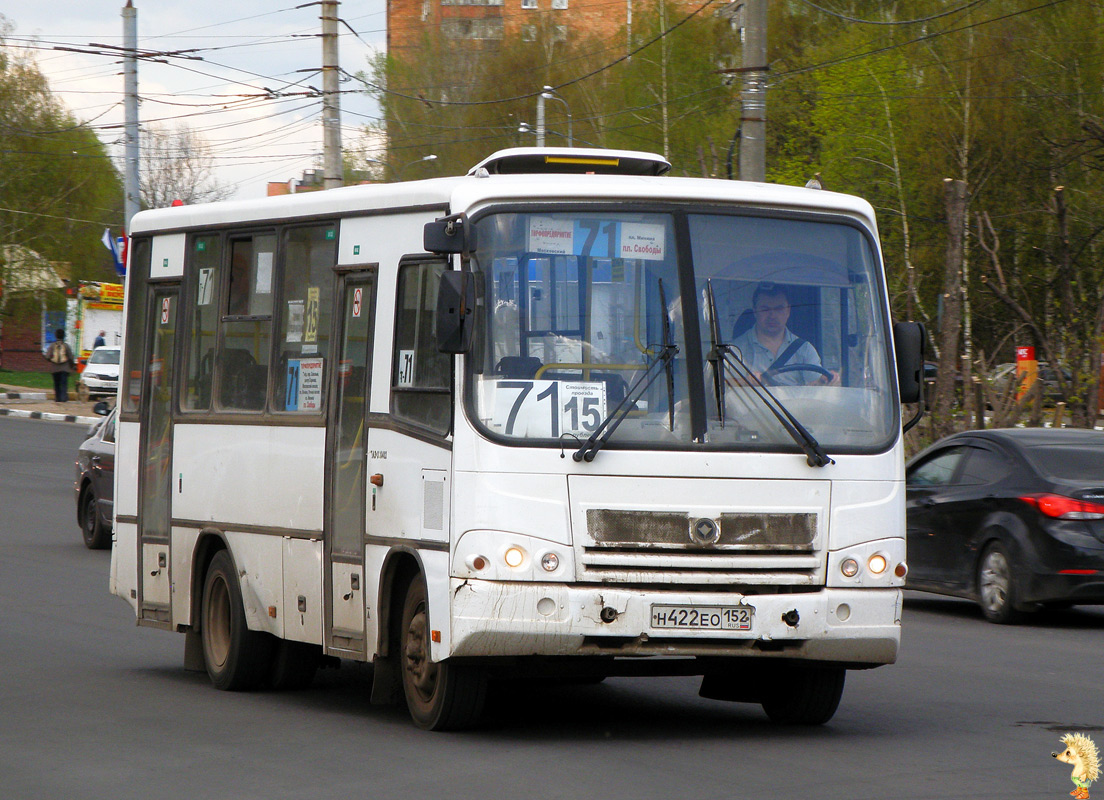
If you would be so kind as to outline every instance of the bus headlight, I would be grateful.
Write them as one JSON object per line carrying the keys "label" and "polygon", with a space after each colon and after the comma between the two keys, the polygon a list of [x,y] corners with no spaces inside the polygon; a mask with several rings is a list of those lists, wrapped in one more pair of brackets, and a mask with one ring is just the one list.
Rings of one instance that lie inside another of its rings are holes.
{"label": "bus headlight", "polygon": [[860,587],[877,588],[895,588],[904,586],[904,577],[907,572],[905,561],[906,541],[901,537],[880,539],[855,544],[829,554],[829,571],[827,577],[827,587],[856,588]]}
{"label": "bus headlight", "polygon": [[477,529],[464,532],[454,545],[451,560],[451,574],[452,578],[503,581],[565,582],[575,579],[573,548],[568,544],[506,531]]}

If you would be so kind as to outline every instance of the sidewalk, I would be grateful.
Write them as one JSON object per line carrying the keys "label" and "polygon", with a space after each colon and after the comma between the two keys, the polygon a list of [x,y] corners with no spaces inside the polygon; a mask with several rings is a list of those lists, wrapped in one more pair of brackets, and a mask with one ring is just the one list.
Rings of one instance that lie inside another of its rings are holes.
{"label": "sidewalk", "polygon": [[94,424],[103,418],[93,413],[92,407],[100,398],[83,403],[77,399],[75,391],[70,391],[70,401],[66,403],[53,402],[53,391],[0,384],[0,415],[11,416],[86,424]]}

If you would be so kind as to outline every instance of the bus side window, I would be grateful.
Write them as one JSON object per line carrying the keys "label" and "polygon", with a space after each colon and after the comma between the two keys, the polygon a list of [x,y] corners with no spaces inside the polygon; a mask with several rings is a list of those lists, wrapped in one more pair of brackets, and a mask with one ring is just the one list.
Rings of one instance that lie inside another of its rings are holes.
{"label": "bus side window", "polygon": [[206,411],[210,409],[218,321],[220,264],[222,252],[220,235],[199,235],[192,240],[190,249],[189,282],[186,298],[191,312],[188,316],[188,329],[185,333],[186,365],[182,387],[181,408],[185,411]]}
{"label": "bus side window", "polygon": [[219,407],[234,411],[263,411],[266,405],[272,322],[274,263],[276,236],[271,233],[231,239],[230,277],[227,302],[227,317],[222,318],[221,347],[217,361]]}
{"label": "bus side window", "polygon": [[391,411],[395,416],[442,433],[448,433],[451,421],[451,355],[439,353],[436,347],[435,314],[440,279],[447,266],[445,262],[417,262],[400,265],[397,294],[391,401]]}
{"label": "bus side window", "polygon": [[[325,407],[325,391],[330,363],[329,343],[333,297],[333,267],[337,259],[335,227],[332,223],[290,228],[284,233],[282,287],[276,331],[277,353],[276,374],[273,386],[272,411],[319,414]],[[314,375],[310,381],[305,379],[308,374]]]}

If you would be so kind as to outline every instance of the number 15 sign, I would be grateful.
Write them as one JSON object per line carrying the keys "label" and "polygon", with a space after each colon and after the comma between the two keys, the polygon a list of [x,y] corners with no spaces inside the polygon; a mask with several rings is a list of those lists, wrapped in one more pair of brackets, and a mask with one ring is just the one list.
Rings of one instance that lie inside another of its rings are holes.
{"label": "number 15 sign", "polygon": [[500,380],[496,386],[492,428],[508,436],[546,438],[556,438],[565,433],[588,436],[600,425],[607,409],[606,386],[604,382],[565,382],[549,380]]}

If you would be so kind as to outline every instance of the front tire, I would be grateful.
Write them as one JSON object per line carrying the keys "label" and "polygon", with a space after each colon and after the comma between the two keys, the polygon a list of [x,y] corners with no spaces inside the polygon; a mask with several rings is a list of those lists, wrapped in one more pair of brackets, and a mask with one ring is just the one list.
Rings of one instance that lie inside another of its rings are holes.
{"label": "front tire", "polygon": [[89,549],[103,549],[110,547],[111,541],[110,533],[102,523],[99,512],[97,496],[93,487],[89,485],[81,498],[81,515],[80,519],[84,544]]}
{"label": "front tire", "polygon": [[255,689],[269,676],[273,638],[264,633],[248,630],[240,588],[232,560],[226,550],[219,550],[211,560],[205,579],[202,599],[201,632],[205,665],[209,676],[216,689],[238,691]]}
{"label": "front tire", "polygon": [[772,722],[790,725],[820,725],[828,722],[837,710],[844,689],[846,670],[840,667],[809,667],[786,670],[770,686],[767,698],[763,700],[762,707]]}
{"label": "front tire", "polygon": [[1010,624],[1018,621],[1021,617],[1016,607],[1017,595],[1012,567],[1004,546],[998,542],[992,542],[986,548],[980,560],[977,574],[978,602],[986,619],[997,624]]}
{"label": "front tire", "polygon": [[415,577],[407,589],[399,632],[399,656],[401,663],[402,683],[408,709],[414,722],[418,727],[429,730],[454,730],[470,727],[478,722],[485,702],[487,680],[483,670],[447,661],[433,662],[430,658],[430,636],[425,585],[420,577]]}

